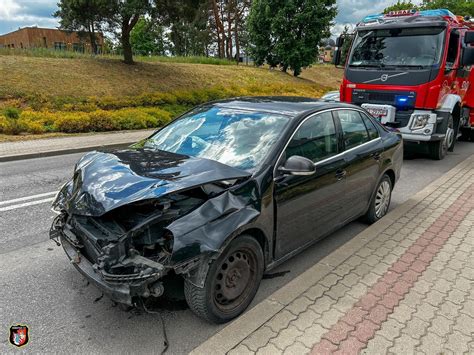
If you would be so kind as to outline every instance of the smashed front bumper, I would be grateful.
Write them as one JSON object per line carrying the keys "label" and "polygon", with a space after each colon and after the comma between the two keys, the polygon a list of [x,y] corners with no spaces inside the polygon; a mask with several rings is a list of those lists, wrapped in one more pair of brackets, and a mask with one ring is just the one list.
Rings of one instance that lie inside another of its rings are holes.
{"label": "smashed front bumper", "polygon": [[152,261],[139,255],[133,255],[122,258],[121,265],[126,266],[127,269],[134,269],[136,272],[128,273],[114,273],[108,272],[102,269],[97,262],[92,261],[90,256],[86,255],[87,249],[84,244],[89,241],[79,239],[72,231],[70,227],[63,221],[61,216],[58,216],[50,231],[50,238],[60,242],[64,250],[70,261],[79,272],[90,282],[95,285],[98,289],[115,302],[134,306],[139,298],[158,297],[162,295],[164,289],[160,279],[166,275],[168,270],[161,264]]}

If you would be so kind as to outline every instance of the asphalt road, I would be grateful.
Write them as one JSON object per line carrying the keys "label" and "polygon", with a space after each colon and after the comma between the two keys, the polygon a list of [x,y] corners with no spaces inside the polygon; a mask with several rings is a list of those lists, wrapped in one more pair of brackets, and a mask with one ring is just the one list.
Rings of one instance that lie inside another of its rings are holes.
{"label": "asphalt road", "polygon": [[[49,209],[50,200],[54,197],[53,193],[71,176],[73,167],[80,154],[74,154],[46,158],[0,163],[0,354],[14,349],[8,342],[8,330],[11,325],[19,323],[27,324],[30,328],[30,341],[25,350],[36,352],[92,353],[97,352],[116,353],[147,352],[161,352],[163,345],[163,332],[158,315],[121,310],[106,298],[98,299],[101,293],[92,286],[87,284],[77,271],[67,261],[63,251],[48,240],[48,231],[53,215]],[[402,203],[431,182],[474,153],[474,143],[459,143],[444,161],[433,161],[420,157],[405,161],[401,178],[393,193],[392,208]],[[211,325],[194,316],[183,303],[178,301],[155,305],[154,309],[159,310],[164,320],[170,344],[169,353],[186,353],[217,332],[222,326]],[[353,222],[286,263],[273,272],[290,271],[286,275],[263,280],[254,304],[260,301],[362,231],[367,226],[359,222]]]}

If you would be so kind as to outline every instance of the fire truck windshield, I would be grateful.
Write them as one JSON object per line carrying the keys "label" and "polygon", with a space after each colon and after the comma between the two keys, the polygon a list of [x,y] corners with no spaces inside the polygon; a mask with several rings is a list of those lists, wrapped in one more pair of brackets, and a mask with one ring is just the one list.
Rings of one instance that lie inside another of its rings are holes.
{"label": "fire truck windshield", "polygon": [[350,55],[349,62],[349,66],[355,68],[382,68],[386,69],[391,67],[395,68],[399,67],[408,68],[419,69],[439,67],[442,53],[445,34],[445,28],[399,28],[368,30],[358,30]]}

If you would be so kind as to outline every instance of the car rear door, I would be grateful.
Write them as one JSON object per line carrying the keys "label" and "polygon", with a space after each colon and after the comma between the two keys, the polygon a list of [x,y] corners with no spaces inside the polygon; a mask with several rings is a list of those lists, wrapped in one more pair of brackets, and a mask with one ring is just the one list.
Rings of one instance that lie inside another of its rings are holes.
{"label": "car rear door", "polygon": [[342,131],[344,151],[346,181],[344,199],[343,203],[352,208],[344,208],[342,214],[343,222],[346,222],[365,213],[368,207],[376,184],[380,175],[381,163],[380,159],[383,151],[383,144],[378,132],[370,118],[362,112],[356,110],[346,109],[335,110],[336,122]]}
{"label": "car rear door", "polygon": [[305,157],[313,161],[316,167],[316,174],[309,176],[280,176],[276,168],[274,195],[276,206],[276,239],[275,258],[279,259],[305,245],[310,243],[338,227],[341,213],[341,202],[344,192],[344,178],[341,172],[345,162],[343,157],[340,153],[340,137],[336,130],[336,126],[331,112],[327,111],[307,118],[297,129],[284,150],[277,166],[282,166],[289,157],[296,155]]}

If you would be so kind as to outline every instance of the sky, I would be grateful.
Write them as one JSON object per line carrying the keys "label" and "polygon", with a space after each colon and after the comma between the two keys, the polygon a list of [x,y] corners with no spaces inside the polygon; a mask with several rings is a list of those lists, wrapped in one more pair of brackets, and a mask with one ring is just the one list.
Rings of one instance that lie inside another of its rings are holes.
{"label": "sky", "polygon": [[[33,26],[53,28],[58,26],[58,21],[51,15],[56,11],[58,0],[0,0],[0,34],[7,33],[16,30],[20,27]],[[386,7],[396,2],[396,0],[337,0],[339,13],[335,20],[336,24],[333,29],[333,35],[338,35],[346,24],[353,25],[367,15],[381,12]],[[421,0],[414,0],[415,4],[421,2]]]}

